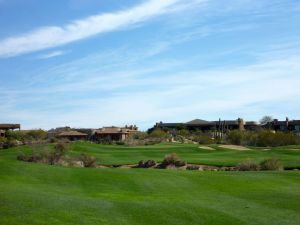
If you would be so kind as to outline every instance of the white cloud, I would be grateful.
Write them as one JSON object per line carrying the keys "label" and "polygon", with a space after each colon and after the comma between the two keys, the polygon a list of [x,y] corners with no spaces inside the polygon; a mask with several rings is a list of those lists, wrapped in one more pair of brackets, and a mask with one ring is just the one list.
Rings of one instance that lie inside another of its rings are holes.
{"label": "white cloud", "polygon": [[129,9],[112,13],[100,14],[88,17],[84,19],[74,21],[64,26],[58,26],[42,27],[25,34],[21,34],[20,36],[10,37],[0,41],[0,57],[10,57],[53,47],[59,46],[86,38],[102,33],[114,31],[132,25],[145,21],[151,18],[165,13],[172,9],[180,0],[151,0]]}
{"label": "white cloud", "polygon": [[67,53],[67,51],[63,51],[59,50],[61,51],[55,51],[48,53],[42,55],[37,58],[41,59],[47,59],[57,57],[63,55]]}
{"label": "white cloud", "polygon": [[[7,96],[0,101],[7,102],[6,98],[11,100],[11,106],[0,110],[0,114],[12,122],[17,119],[26,127],[31,128],[61,126],[66,125],[78,127],[99,127],[103,125],[123,125],[127,123],[135,123],[145,129],[149,127],[158,121],[186,121],[198,117],[205,119],[216,119],[220,116],[233,119],[239,116],[249,119],[257,119],[262,115],[270,113],[264,108],[275,103],[281,108],[287,106],[296,107],[299,102],[300,92],[298,86],[300,79],[298,75],[300,70],[299,56],[295,55],[289,57],[264,60],[247,66],[239,67],[201,69],[183,72],[174,72],[164,73],[164,68],[159,65],[148,70],[137,68],[126,71],[118,71],[108,74],[104,77],[93,76],[80,79],[75,79],[73,83],[63,83],[57,86],[50,86],[42,89],[29,90]],[[271,111],[282,118],[285,114],[296,116],[294,111],[285,108],[279,111],[275,108]],[[39,104],[39,107],[16,110],[14,106],[20,102],[28,104]],[[148,76],[154,71],[165,76]]]}
{"label": "white cloud", "polygon": [[[4,106],[0,108],[0,117],[5,118],[6,122],[20,122],[24,128],[48,128],[67,125],[78,127],[99,127],[103,125],[123,125],[127,123],[134,123],[145,129],[151,126],[156,122],[161,120],[167,122],[180,121],[184,122],[194,118],[211,119],[234,119],[238,117],[242,117],[247,120],[257,120],[262,116],[271,112],[274,116],[282,118],[287,115],[297,120],[299,108],[300,91],[298,87],[300,82],[299,38],[292,38],[273,40],[263,46],[248,44],[238,45],[234,48],[226,48],[210,52],[200,51],[195,54],[184,57],[171,56],[167,54],[174,46],[197,39],[205,38],[221,33],[253,29],[261,24],[241,24],[231,20],[216,22],[208,26],[182,10],[180,21],[170,19],[174,24],[175,33],[169,26],[164,35],[155,35],[145,38],[141,46],[135,43],[132,47],[127,43],[109,50],[98,52],[85,57],[46,68],[42,67],[25,74],[22,81],[11,87],[3,82],[0,86],[0,93],[4,93],[0,98],[0,102],[5,102]],[[183,5],[189,5],[197,0],[189,0],[187,4],[182,0],[170,7],[165,8],[169,13],[178,10]],[[247,53],[247,61],[236,61],[243,53]],[[234,58],[233,62],[225,63],[227,58]],[[118,29],[132,23],[127,23],[123,26],[115,27]],[[202,18],[202,13],[193,8]],[[182,29],[178,29],[179,24]]]}

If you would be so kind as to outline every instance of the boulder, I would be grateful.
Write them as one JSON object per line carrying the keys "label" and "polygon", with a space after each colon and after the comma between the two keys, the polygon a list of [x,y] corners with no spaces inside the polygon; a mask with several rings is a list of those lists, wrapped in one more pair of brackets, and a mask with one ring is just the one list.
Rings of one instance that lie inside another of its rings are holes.
{"label": "boulder", "polygon": [[83,161],[73,161],[72,164],[73,167],[84,167],[84,165]]}
{"label": "boulder", "polygon": [[148,160],[146,161],[143,160],[139,161],[139,162],[137,166],[139,168],[150,168],[156,166],[157,162],[156,164],[156,161],[152,160]]}
{"label": "boulder", "polygon": [[156,162],[153,160],[147,160],[144,165],[146,169],[147,168],[148,168],[156,166]]}
{"label": "boulder", "polygon": [[185,168],[188,170],[199,170],[200,168],[200,166],[196,165],[189,165]]}

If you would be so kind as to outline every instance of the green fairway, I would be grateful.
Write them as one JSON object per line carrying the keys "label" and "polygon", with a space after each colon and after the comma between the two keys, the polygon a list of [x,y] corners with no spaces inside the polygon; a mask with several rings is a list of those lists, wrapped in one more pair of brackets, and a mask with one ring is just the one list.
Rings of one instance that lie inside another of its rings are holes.
{"label": "green fairway", "polygon": [[[83,152],[96,156],[100,163],[105,165],[122,164],[133,164],[137,163],[141,160],[147,160],[151,159],[161,161],[165,155],[174,152],[178,154],[180,158],[190,163],[213,165],[220,166],[234,166],[246,159],[253,159],[257,161],[260,161],[266,158],[274,157],[279,159],[285,167],[300,167],[300,150],[300,146],[291,146],[287,147],[273,148],[270,150],[257,149],[246,151],[242,151],[226,149],[213,146],[216,150],[210,150],[200,149],[198,145],[188,144],[184,144],[164,143],[156,145],[136,147],[132,147],[113,145],[102,145],[78,142],[72,144],[72,153],[78,155]],[[299,150],[294,150],[298,148]]]}
{"label": "green fairway", "polygon": [[[188,225],[195,224],[246,224],[295,225],[300,223],[300,175],[298,171],[267,172],[215,172],[181,171],[149,169],[103,169],[69,168],[22,162],[15,159],[19,150],[1,150],[0,158],[0,225],[41,225],[50,224],[69,225],[109,224],[113,225],[168,224]],[[96,155],[107,163],[132,162],[143,157],[150,158],[160,158],[169,151],[177,151],[185,159],[201,158],[210,154],[221,155],[226,159],[226,154],[222,151],[197,153],[198,149],[187,146],[183,147],[177,146],[160,145],[143,148],[131,148],[116,146],[101,146],[75,143],[75,149],[78,154],[80,148],[88,147],[87,151]],[[129,157],[136,151],[143,152],[135,157]],[[283,155],[282,150],[274,150]],[[100,152],[96,153],[98,147]],[[190,152],[192,156],[188,157]]]}

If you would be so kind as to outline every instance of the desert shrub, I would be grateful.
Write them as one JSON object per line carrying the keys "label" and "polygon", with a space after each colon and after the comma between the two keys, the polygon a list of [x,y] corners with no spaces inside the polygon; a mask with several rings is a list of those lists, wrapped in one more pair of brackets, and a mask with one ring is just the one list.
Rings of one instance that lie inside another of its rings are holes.
{"label": "desert shrub", "polygon": [[102,140],[97,140],[97,143],[100,144],[110,145],[113,144],[113,141],[108,139],[100,139]]}
{"label": "desert shrub", "polygon": [[277,143],[279,141],[274,139],[275,135],[275,134],[269,131],[262,131],[257,134],[256,141],[256,145],[261,147],[270,146],[277,146]]}
{"label": "desert shrub", "polygon": [[148,137],[148,134],[145,132],[138,132],[133,135],[133,139],[144,140]]}
{"label": "desert shrub", "polygon": [[14,140],[8,139],[7,141],[2,144],[3,149],[6,149],[11,148],[17,146],[17,144],[16,140]]}
{"label": "desert shrub", "polygon": [[145,141],[144,145],[153,145],[158,144],[162,141],[161,140],[156,138],[157,139],[150,139]]}
{"label": "desert shrub", "polygon": [[58,152],[60,154],[65,155],[69,150],[69,145],[60,142],[60,143],[55,144],[54,148],[56,152]]}
{"label": "desert shrub", "polygon": [[54,143],[58,141],[57,140],[55,137],[51,137],[49,140],[50,143]]}
{"label": "desert shrub", "polygon": [[258,132],[256,138],[256,145],[262,147],[269,146],[273,147],[287,145],[293,145],[299,143],[299,136],[295,135],[295,134],[290,132],[286,133],[282,132],[276,132],[276,133],[265,130],[265,131]]}
{"label": "desert shrub", "polygon": [[243,131],[233,130],[235,131],[231,131],[227,134],[226,139],[227,143],[232,144],[241,145],[245,145],[263,147],[272,147],[288,145],[292,145],[299,144],[300,142],[300,136],[295,134],[291,132],[276,132],[276,133],[269,130],[247,131]]}
{"label": "desert shrub", "polygon": [[270,159],[266,159],[261,162],[260,165],[261,170],[282,170],[283,168],[282,164],[280,163],[278,159],[272,158],[268,158]]}
{"label": "desert shrub", "polygon": [[143,144],[146,145],[154,145],[158,143],[154,141],[153,141],[147,141]]}
{"label": "desert shrub", "polygon": [[63,143],[57,143],[54,148],[56,153],[61,155],[65,155],[68,151],[69,149],[67,145]]}
{"label": "desert shrub", "polygon": [[200,144],[212,144],[216,142],[209,136],[204,134],[196,136],[191,140],[198,142]]}
{"label": "desert shrub", "polygon": [[178,135],[185,137],[186,137],[190,136],[190,132],[186,129],[182,129],[178,131]]}
{"label": "desert shrub", "polygon": [[28,161],[28,156],[26,155],[22,152],[21,153],[17,155],[17,160],[24,161]]}
{"label": "desert shrub", "polygon": [[226,138],[227,140],[230,144],[241,145],[241,144],[243,140],[243,132],[236,130],[232,130],[234,131],[231,131],[228,133]]}
{"label": "desert shrub", "polygon": [[7,138],[5,137],[0,136],[0,143],[3,143],[7,141]]}
{"label": "desert shrub", "polygon": [[238,170],[243,171],[259,171],[260,169],[260,165],[256,162],[252,160],[246,160],[242,162],[238,165]]}
{"label": "desert shrub", "polygon": [[28,162],[32,162],[36,163],[41,161],[43,159],[41,155],[37,154],[32,154],[34,155],[28,156],[27,160]]}
{"label": "desert shrub", "polygon": [[6,131],[5,136],[6,136],[8,140],[12,141],[15,140],[24,142],[26,141],[28,142],[33,141],[44,140],[48,137],[48,133],[46,131],[39,129],[39,130],[21,131]]}
{"label": "desert shrub", "polygon": [[39,154],[35,153],[31,155],[25,155],[24,153],[20,153],[17,157],[17,160],[29,162],[33,162],[35,163],[39,162],[44,158]]}
{"label": "desert shrub", "polygon": [[48,158],[52,149],[48,146],[32,145],[31,148],[32,152],[30,153],[24,154],[24,152],[19,152],[21,153],[17,155],[17,159],[22,161],[33,162],[37,163],[38,162],[48,163]]}
{"label": "desert shrub", "polygon": [[57,143],[54,147],[54,149],[52,150],[48,150],[50,149],[46,148],[41,151],[40,150],[40,155],[51,165],[53,165],[57,163],[63,156],[65,156],[69,149],[68,150],[68,146],[63,143]]}
{"label": "desert shrub", "polygon": [[167,165],[174,164],[175,164],[175,162],[179,160],[179,158],[176,153],[172,153],[167,155],[166,155],[163,161],[163,164]]}
{"label": "desert shrub", "polygon": [[35,140],[43,140],[47,138],[48,134],[46,131],[39,129],[37,130],[31,130],[26,133],[27,136]]}
{"label": "desert shrub", "polygon": [[163,138],[161,139],[166,138],[168,137],[168,133],[158,128],[156,129],[154,129],[149,135],[149,137],[156,138]]}
{"label": "desert shrub", "polygon": [[186,165],[186,162],[181,160],[176,160],[178,161],[175,161],[174,165],[177,167],[181,167]]}
{"label": "desert shrub", "polygon": [[14,131],[8,130],[10,131],[6,131],[5,136],[6,136],[8,140],[17,140],[22,141],[26,139],[25,136],[26,138],[26,134],[22,131]]}
{"label": "desert shrub", "polygon": [[140,146],[145,144],[145,140],[130,138],[128,138],[124,141],[125,145],[132,146]]}
{"label": "desert shrub", "polygon": [[164,159],[160,165],[163,168],[168,167],[166,166],[172,165],[178,167],[185,166],[186,164],[186,162],[182,161],[177,155],[176,153],[172,153],[167,155],[166,155]]}
{"label": "desert shrub", "polygon": [[180,136],[175,136],[175,141],[177,141],[181,143],[184,143],[185,140],[184,137]]}
{"label": "desert shrub", "polygon": [[79,159],[83,162],[85,168],[86,167],[96,167],[97,165],[96,158],[93,156],[92,156],[85,154],[81,154]]}

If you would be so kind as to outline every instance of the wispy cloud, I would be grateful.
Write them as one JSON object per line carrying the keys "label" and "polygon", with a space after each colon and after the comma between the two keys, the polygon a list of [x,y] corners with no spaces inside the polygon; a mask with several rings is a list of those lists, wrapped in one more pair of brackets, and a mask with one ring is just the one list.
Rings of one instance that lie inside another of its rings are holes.
{"label": "wispy cloud", "polygon": [[[151,126],[158,121],[187,121],[193,118],[216,119],[220,117],[230,119],[241,117],[251,120],[258,120],[262,115],[271,113],[281,118],[287,115],[297,119],[299,108],[300,91],[298,87],[300,82],[299,45],[300,41],[298,33],[294,28],[291,36],[288,32],[269,33],[269,22],[282,22],[280,27],[285,27],[285,21],[281,21],[283,17],[272,17],[282,10],[279,4],[268,8],[263,6],[271,4],[268,0],[231,0],[230,4],[220,1],[210,0],[204,8],[201,0],[171,1],[149,16],[138,16],[139,19],[114,25],[111,31],[125,28],[131,25],[138,25],[154,15],[168,14],[156,21],[153,35],[138,36],[139,40],[126,38],[118,44],[83,54],[53,63],[34,61],[42,65],[28,71],[21,71],[11,86],[6,80],[0,82],[0,102],[3,106],[0,110],[0,117],[9,122],[19,122],[26,128],[48,128],[67,125],[78,127],[99,127],[103,125],[123,125],[127,123],[135,123],[145,129]],[[161,1],[150,1],[134,8],[111,14],[113,18],[126,18],[123,15],[151,3],[166,4]],[[69,37],[74,34],[67,26],[61,27],[63,36]],[[50,44],[61,37],[54,33],[54,37],[45,35]],[[71,23],[81,32],[85,32],[84,26],[76,22]],[[269,20],[261,20],[256,17],[270,14]],[[59,53],[49,50],[48,57]],[[143,33],[149,27],[145,27],[136,32]],[[90,32],[88,36],[80,35],[81,39],[93,36]],[[91,19],[85,19],[86,24],[93,24]],[[104,24],[97,24],[103,28]],[[278,3],[283,1],[273,0]],[[280,29],[276,25],[276,31]]]}
{"label": "wispy cloud", "polygon": [[88,17],[80,20],[76,20],[64,26],[58,26],[42,27],[27,33],[5,39],[0,41],[0,57],[10,57],[45,49],[59,46],[90,37],[102,33],[109,32],[125,28],[125,27],[143,22],[153,17],[172,11],[172,7],[175,7],[181,0],[150,0],[132,8],[125,10],[112,13],[101,14]]}
{"label": "wispy cloud", "polygon": [[[172,64],[166,67],[156,63],[148,69],[134,66],[127,71],[119,70],[98,77],[97,73],[91,76],[74,79],[73,83],[59,81],[50,86],[43,88],[13,93],[6,97],[12,101],[16,98],[20,102],[31,105],[35,104],[40,106],[31,109],[21,108],[16,110],[13,101],[11,108],[0,109],[0,115],[5,115],[9,119],[21,119],[25,126],[37,128],[38,127],[51,128],[51,126],[68,125],[79,127],[94,127],[113,124],[118,125],[125,123],[136,123],[144,128],[151,126],[155,121],[187,121],[195,117],[202,117],[206,119],[215,119],[221,116],[232,118],[240,116],[250,119],[256,119],[260,116],[268,113],[267,106],[274,104],[280,107],[287,106],[293,109],[297,104],[300,94],[298,87],[300,80],[297,74],[300,72],[299,56],[290,52],[289,57],[279,57],[281,51],[276,52],[272,49],[265,57],[259,56],[259,61],[249,65],[236,67],[200,69],[178,72],[173,70],[178,65]],[[284,116],[274,108],[272,112],[278,114],[275,116]],[[293,116],[287,108],[284,112]],[[153,77],[153,72],[158,75]],[[14,111],[18,113],[8,113]]]}
{"label": "wispy cloud", "polygon": [[64,51],[60,50],[61,51],[55,51],[41,55],[37,58],[41,59],[47,59],[57,57],[68,53],[68,51]]}

